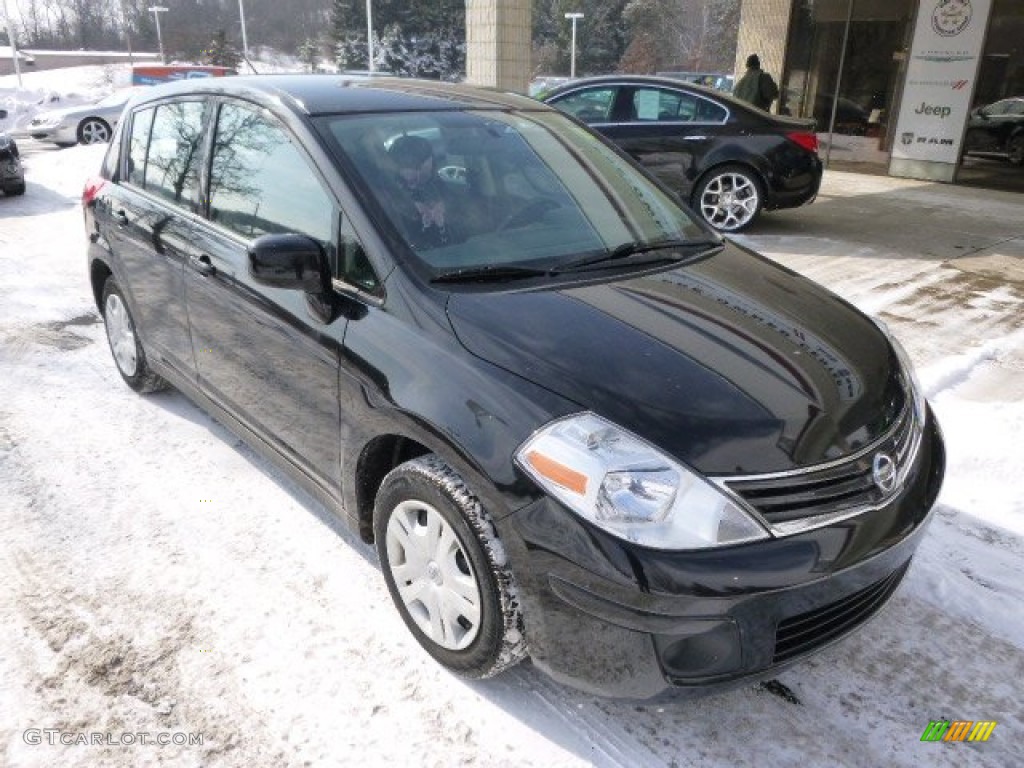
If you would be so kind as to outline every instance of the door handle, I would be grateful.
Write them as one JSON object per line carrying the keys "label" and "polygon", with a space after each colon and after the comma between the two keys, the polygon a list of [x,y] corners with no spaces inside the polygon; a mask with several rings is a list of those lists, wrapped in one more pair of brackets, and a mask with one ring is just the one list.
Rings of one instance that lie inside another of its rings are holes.
{"label": "door handle", "polygon": [[115,219],[117,226],[122,227],[128,226],[129,220],[126,211],[123,209],[118,209],[114,214]]}
{"label": "door handle", "polygon": [[199,255],[190,255],[188,261],[191,267],[202,276],[209,276],[215,273],[215,269],[209,256],[205,254]]}

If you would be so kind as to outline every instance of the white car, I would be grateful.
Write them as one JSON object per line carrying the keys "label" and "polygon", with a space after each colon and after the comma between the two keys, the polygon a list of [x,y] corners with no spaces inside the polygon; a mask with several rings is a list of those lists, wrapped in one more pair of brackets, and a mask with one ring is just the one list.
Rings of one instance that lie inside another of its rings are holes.
{"label": "white car", "polygon": [[112,135],[127,101],[137,92],[138,88],[125,88],[114,93],[95,103],[45,111],[37,114],[28,126],[27,133],[33,139],[52,142],[60,146],[72,146],[79,143],[85,144],[106,143]]}

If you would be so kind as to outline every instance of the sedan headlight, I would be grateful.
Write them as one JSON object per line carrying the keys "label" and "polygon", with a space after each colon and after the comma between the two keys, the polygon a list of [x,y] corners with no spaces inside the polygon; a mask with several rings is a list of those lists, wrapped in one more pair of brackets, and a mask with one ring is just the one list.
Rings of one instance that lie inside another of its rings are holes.
{"label": "sedan headlight", "polygon": [[690,550],[733,545],[770,537],[766,530],[734,500],[707,479],[670,458],[640,438],[592,413],[583,413],[552,422],[530,437],[516,453],[516,463],[542,488],[580,516],[620,538],[655,549]]}
{"label": "sedan headlight", "polygon": [[924,425],[927,404],[923,389],[918,379],[909,355],[903,346],[891,331],[886,323],[877,317],[871,317],[887,338],[894,350],[901,367],[904,380],[912,400],[917,425]]}

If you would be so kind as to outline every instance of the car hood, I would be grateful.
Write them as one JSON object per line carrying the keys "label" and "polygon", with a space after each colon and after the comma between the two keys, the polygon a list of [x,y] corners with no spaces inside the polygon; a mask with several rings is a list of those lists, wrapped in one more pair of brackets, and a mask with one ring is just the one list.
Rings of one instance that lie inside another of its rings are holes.
{"label": "car hood", "polygon": [[74,119],[91,115],[105,118],[109,116],[117,118],[125,105],[109,106],[102,106],[94,103],[77,105],[39,112],[33,118],[33,123],[39,123],[54,120]]}
{"label": "car hood", "polygon": [[820,286],[761,257],[730,244],[716,255],[677,269],[610,282],[546,290],[493,293],[453,293],[447,311],[458,339],[471,353],[542,386],[630,430],[679,459],[708,474],[739,474],[781,471],[840,458],[872,442],[893,424],[906,401],[894,352],[880,329],[868,318]]}

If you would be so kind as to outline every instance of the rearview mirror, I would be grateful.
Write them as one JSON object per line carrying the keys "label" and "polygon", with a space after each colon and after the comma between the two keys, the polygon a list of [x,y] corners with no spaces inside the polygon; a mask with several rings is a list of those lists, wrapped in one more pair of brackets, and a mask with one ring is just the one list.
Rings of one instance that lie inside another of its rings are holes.
{"label": "rearview mirror", "polygon": [[265,235],[255,240],[248,249],[250,275],[260,284],[276,288],[300,290],[310,293],[323,293],[327,282],[326,259],[321,245],[311,238],[303,235],[290,233]]}

